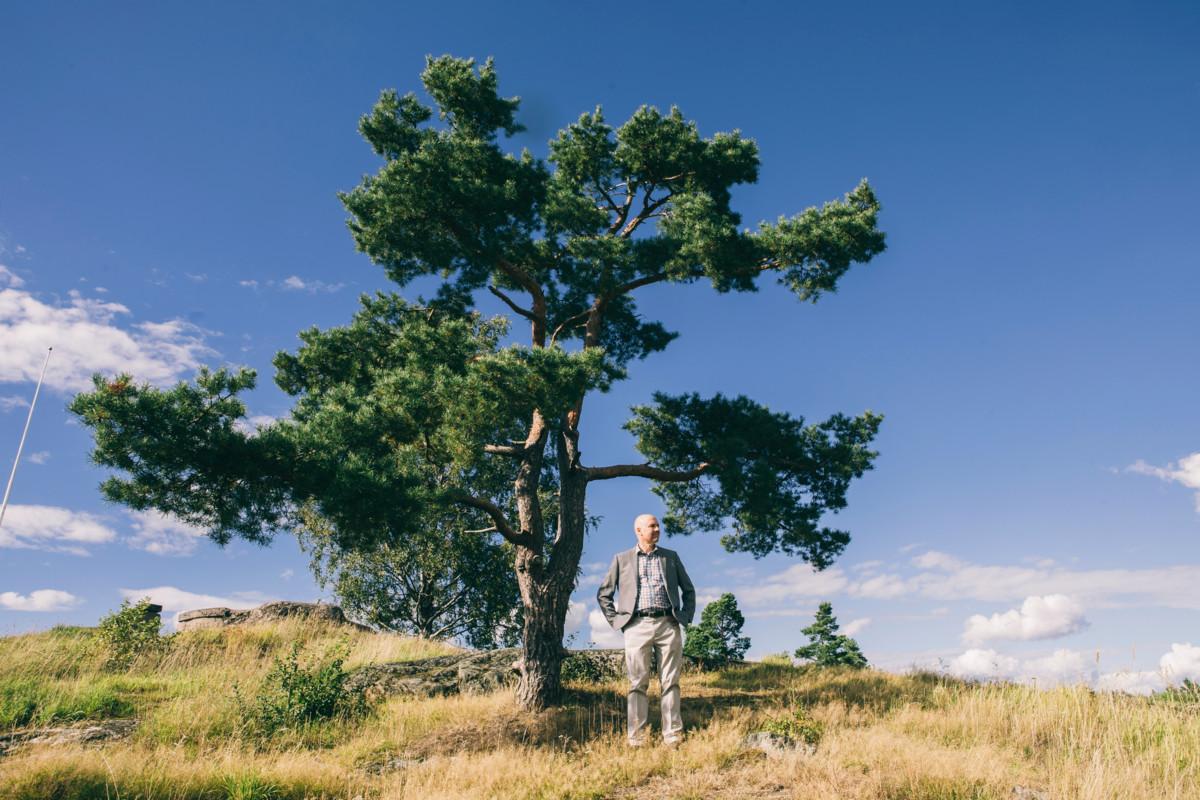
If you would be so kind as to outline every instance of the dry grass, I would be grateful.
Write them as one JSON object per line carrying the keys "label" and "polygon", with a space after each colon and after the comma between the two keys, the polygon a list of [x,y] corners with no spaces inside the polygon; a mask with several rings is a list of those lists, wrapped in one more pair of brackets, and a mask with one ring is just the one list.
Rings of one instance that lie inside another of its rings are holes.
{"label": "dry grass", "polygon": [[[236,678],[249,686],[296,637],[317,651],[343,641],[352,665],[444,654],[447,649],[435,643],[287,623],[263,628],[197,632],[178,638],[169,656],[123,676],[103,676],[87,654],[86,632],[44,634],[0,640],[0,681],[36,681],[50,693],[107,681],[113,695],[135,707],[142,723],[132,740],[99,746],[25,746],[0,759],[0,800],[123,798],[130,800],[377,798],[817,798],[907,800],[1008,799],[1018,784],[1071,800],[1180,800],[1200,798],[1200,713],[1195,706],[1073,689],[1042,691],[1016,686],[972,686],[932,675],[806,670],[775,663],[684,677],[685,743],[676,752],[657,746],[629,752],[623,744],[624,703],[621,685],[575,685],[566,706],[536,715],[516,711],[511,692],[421,700],[392,698],[359,723],[330,722],[309,735],[254,745],[238,737],[227,685]],[[800,706],[825,727],[817,752],[772,758],[740,747],[743,735]]]}

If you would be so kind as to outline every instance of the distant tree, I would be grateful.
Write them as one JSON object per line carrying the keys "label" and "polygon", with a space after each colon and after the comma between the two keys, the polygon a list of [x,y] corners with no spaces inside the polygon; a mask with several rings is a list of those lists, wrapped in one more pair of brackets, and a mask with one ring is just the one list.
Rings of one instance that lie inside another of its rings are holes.
{"label": "distant tree", "polygon": [[802,630],[811,642],[795,651],[796,657],[819,666],[848,666],[856,668],[866,667],[868,662],[854,639],[838,633],[839,626],[832,612],[831,602],[823,602],[819,606],[814,623]]}
{"label": "distant tree", "polygon": [[456,639],[473,648],[511,647],[519,644],[521,630],[520,595],[511,577],[513,549],[497,536],[467,531],[470,522],[463,514],[437,517],[405,537],[396,537],[372,547],[342,548],[328,522],[313,513],[297,533],[302,548],[309,554],[312,572],[321,586],[332,590],[342,608],[355,619],[386,630],[430,638]]}
{"label": "distant tree", "polygon": [[[761,556],[781,551],[824,569],[845,549],[850,533],[822,523],[845,506],[849,484],[872,467],[880,416],[869,411],[811,423],[739,396],[655,393],[625,424],[642,456],[636,463],[589,465],[583,460],[587,435],[612,436],[582,425],[588,394],[606,391],[637,361],[664,350],[677,335],[641,312],[637,299],[645,288],[708,282],[717,293],[753,292],[768,278],[809,303],[834,292],[848,269],[884,251],[876,195],[865,180],[839,199],[748,228],[733,207],[734,189],[759,178],[758,145],[735,130],[706,137],[679,111],[643,106],[614,128],[597,108],[559,131],[545,160],[506,148],[501,139],[519,132],[518,99],[501,96],[494,64],[446,56],[429,59],[421,78],[431,102],[386,90],[358,127],[380,160],[377,170],[341,196],[355,244],[398,285],[436,281],[435,298],[414,304],[387,293],[361,297],[362,307],[348,326],[302,331],[299,351],[275,355],[275,384],[296,400],[289,416],[248,435],[235,425],[247,412],[237,394],[256,386],[253,370],[201,370],[194,382],[161,391],[125,376],[94,376],[94,391],[77,396],[70,407],[95,433],[94,462],[125,472],[102,483],[105,497],[137,509],[157,508],[203,528],[219,543],[238,537],[265,543],[278,531],[296,531],[296,508],[311,503],[329,523],[340,548],[365,548],[414,534],[434,514],[456,507],[473,516],[471,530],[494,530],[514,548],[513,573],[521,596],[524,628],[518,703],[536,710],[558,701],[564,629],[584,547],[589,485],[625,477],[648,480],[664,501],[667,534],[723,530],[726,549]],[[765,343],[747,332],[742,349],[782,348],[803,362],[806,343]],[[510,318],[485,318],[478,309],[480,296],[500,302]],[[507,338],[513,319],[525,326],[524,344]]]}
{"label": "distant tree", "polygon": [[714,669],[742,659],[751,644],[750,638],[741,636],[744,619],[737,606],[735,596],[731,593],[724,593],[718,600],[707,605],[703,611],[699,624],[687,626],[683,654],[694,659],[705,669]]}

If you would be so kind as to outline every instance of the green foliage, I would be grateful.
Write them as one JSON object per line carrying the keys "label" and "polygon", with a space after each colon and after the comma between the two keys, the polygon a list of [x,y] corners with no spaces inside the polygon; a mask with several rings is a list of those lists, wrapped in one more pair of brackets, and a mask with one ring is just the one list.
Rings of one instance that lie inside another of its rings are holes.
{"label": "green foliage", "polygon": [[127,597],[118,610],[107,615],[101,619],[97,631],[97,640],[105,654],[107,667],[114,670],[128,670],[139,656],[150,654],[161,654],[168,649],[172,637],[160,636],[161,622],[157,614],[149,614],[150,598],[144,598],[132,604]]}
{"label": "green foliage", "polygon": [[133,704],[125,697],[121,686],[113,683],[111,678],[98,680],[85,685],[73,684],[68,687],[53,684],[40,677],[0,677],[0,730],[29,725],[46,725],[90,719],[101,719],[132,716],[135,710]]}
{"label": "green foliage", "polygon": [[772,717],[762,726],[762,730],[783,738],[789,741],[815,746],[819,744],[824,732],[824,724],[812,718],[802,706],[793,710],[790,715]]}
{"label": "green foliage", "polygon": [[625,426],[637,437],[639,450],[659,466],[678,471],[703,463],[709,465],[701,480],[658,484],[654,491],[666,501],[668,512],[663,521],[668,534],[720,529],[732,517],[734,532],[721,540],[729,551],[747,551],[759,558],[777,550],[793,555],[799,555],[819,569],[829,565],[849,541],[850,534],[818,525],[825,511],[838,511],[846,506],[845,494],[851,481],[870,469],[876,453],[868,448],[883,418],[868,411],[855,419],[838,414],[821,424],[805,426],[803,420],[772,412],[742,396],[730,399],[720,395],[706,401],[694,394],[677,396],[655,393],[655,405],[634,407],[634,418]]}
{"label": "green foliage", "polygon": [[287,655],[275,658],[270,669],[251,698],[243,698],[239,686],[234,685],[234,698],[245,729],[251,735],[264,738],[337,717],[353,718],[366,714],[367,704],[361,692],[351,690],[345,685],[349,674],[342,668],[346,655],[344,650],[335,648],[307,665],[300,664],[301,643],[295,642]]}
{"label": "green foliage", "polygon": [[565,682],[592,683],[606,683],[624,678],[625,674],[621,665],[608,655],[597,651],[583,651],[573,652],[563,660],[561,667],[561,680]]}
{"label": "green foliage", "polygon": [[314,514],[299,539],[310,556],[313,572],[322,588],[331,588],[343,610],[353,618],[383,629],[428,638],[460,639],[473,648],[510,647],[519,643],[522,619],[518,588],[511,578],[513,547],[485,533],[463,533],[470,526],[466,514],[452,511],[406,537],[398,537],[369,549],[340,548],[326,523]]}
{"label": "green foliage", "polygon": [[1195,705],[1200,706],[1200,682],[1185,677],[1179,686],[1169,686],[1161,692],[1155,694],[1153,698],[1164,702],[1187,705]]}
{"label": "green foliage", "polygon": [[861,668],[868,666],[868,662],[854,639],[838,633],[839,626],[832,612],[831,602],[823,602],[819,606],[814,623],[802,630],[811,642],[795,650],[795,657],[821,667],[842,666]]}
{"label": "green foliage", "polygon": [[685,644],[683,650],[684,655],[693,658],[705,669],[715,669],[741,659],[750,646],[750,638],[741,636],[744,619],[737,606],[733,593],[726,593],[703,609],[700,624],[687,626]]}

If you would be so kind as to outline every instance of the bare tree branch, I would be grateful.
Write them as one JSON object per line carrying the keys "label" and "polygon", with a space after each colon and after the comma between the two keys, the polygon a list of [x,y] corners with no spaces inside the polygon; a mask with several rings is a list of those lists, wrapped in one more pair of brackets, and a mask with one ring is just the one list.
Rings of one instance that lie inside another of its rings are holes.
{"label": "bare tree branch", "polygon": [[537,318],[533,312],[518,305],[507,295],[493,285],[489,285],[488,290],[494,295],[499,298],[516,313],[532,321],[537,321]]}
{"label": "bare tree branch", "polygon": [[523,445],[517,444],[502,445],[496,444],[488,444],[483,447],[485,453],[503,455],[519,458],[524,455],[526,449]]}
{"label": "bare tree branch", "polygon": [[486,513],[494,520],[497,531],[507,540],[515,545],[533,548],[536,544],[534,537],[527,532],[515,530],[508,521],[502,509],[487,499],[476,497],[461,491],[453,491],[450,496],[456,501],[465,505],[479,509]]}

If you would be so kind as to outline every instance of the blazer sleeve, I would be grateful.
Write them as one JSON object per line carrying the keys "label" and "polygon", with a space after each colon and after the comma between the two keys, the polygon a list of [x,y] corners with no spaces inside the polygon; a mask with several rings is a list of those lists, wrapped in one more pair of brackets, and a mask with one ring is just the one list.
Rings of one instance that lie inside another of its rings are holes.
{"label": "blazer sleeve", "polygon": [[597,592],[597,601],[600,609],[611,626],[616,614],[614,599],[618,582],[618,559],[615,555],[610,567]]}
{"label": "blazer sleeve", "polygon": [[678,584],[680,589],[682,602],[681,615],[685,620],[690,625],[695,616],[696,594],[694,586],[684,567],[681,559],[676,554],[676,565]]}

